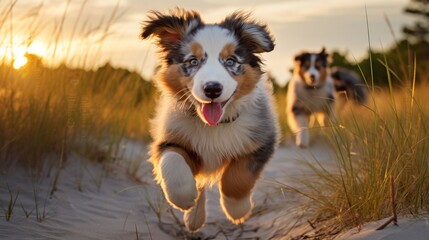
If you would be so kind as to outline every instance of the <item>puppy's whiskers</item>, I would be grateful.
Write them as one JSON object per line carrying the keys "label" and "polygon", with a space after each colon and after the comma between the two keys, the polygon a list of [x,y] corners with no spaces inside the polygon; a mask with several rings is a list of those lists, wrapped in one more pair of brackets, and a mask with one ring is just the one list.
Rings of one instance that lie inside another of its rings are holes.
{"label": "puppy's whiskers", "polygon": [[189,90],[188,92],[186,92],[183,96],[187,94],[189,95],[182,101],[180,108],[182,110],[184,109],[187,103],[192,96],[192,95]]}
{"label": "puppy's whiskers", "polygon": [[[188,95],[189,90],[190,89],[184,88],[182,89],[172,96],[175,98],[180,95],[181,96],[178,98],[179,100],[182,99],[187,93]],[[181,95],[179,94],[183,94]]]}
{"label": "puppy's whiskers", "polygon": [[187,108],[188,112],[192,107],[194,104],[196,100],[193,98],[192,97],[190,104],[188,106],[188,110]]}

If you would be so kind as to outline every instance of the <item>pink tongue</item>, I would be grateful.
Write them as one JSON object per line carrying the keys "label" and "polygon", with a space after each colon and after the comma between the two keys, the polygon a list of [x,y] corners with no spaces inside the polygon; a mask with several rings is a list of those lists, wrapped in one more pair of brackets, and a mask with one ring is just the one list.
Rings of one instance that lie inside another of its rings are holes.
{"label": "pink tongue", "polygon": [[212,126],[216,125],[219,121],[223,112],[221,103],[217,103],[213,102],[212,103],[204,104],[202,104],[202,107],[201,111],[204,118],[208,125]]}

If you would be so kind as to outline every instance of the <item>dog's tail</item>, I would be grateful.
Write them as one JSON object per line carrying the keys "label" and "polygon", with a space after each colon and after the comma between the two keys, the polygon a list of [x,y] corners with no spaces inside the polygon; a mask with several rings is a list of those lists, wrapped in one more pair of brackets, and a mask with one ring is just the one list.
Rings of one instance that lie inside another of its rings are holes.
{"label": "dog's tail", "polygon": [[367,87],[356,73],[346,69],[337,67],[332,68],[331,76],[334,81],[336,91],[338,95],[343,96],[348,99],[360,104],[363,104],[367,102],[368,95],[368,91]]}

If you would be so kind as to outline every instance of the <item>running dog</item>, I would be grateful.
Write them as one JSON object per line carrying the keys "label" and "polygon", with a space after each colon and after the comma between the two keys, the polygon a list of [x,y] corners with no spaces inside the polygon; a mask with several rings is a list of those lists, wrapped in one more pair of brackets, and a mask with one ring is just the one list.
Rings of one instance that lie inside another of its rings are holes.
{"label": "running dog", "polygon": [[218,24],[205,24],[197,12],[177,9],[165,14],[156,11],[149,13],[149,20],[144,23],[141,34],[142,39],[154,37],[163,63],[154,81],[161,92],[156,115],[151,124],[151,134],[153,141],[150,147],[150,161],[153,165],[155,178],[160,185],[168,202],[174,207],[184,212],[184,222],[188,230],[195,231],[202,227],[205,221],[205,189],[219,182],[221,206],[228,219],[237,224],[242,222],[250,215],[252,207],[252,190],[264,166],[271,157],[278,143],[278,130],[277,117],[273,109],[271,92],[261,68],[262,60],[258,54],[273,51],[274,41],[266,26],[251,19],[248,13],[235,12]]}
{"label": "running dog", "polygon": [[348,70],[341,68],[330,69],[328,65],[328,55],[324,48],[319,52],[303,52],[295,56],[295,66],[293,71],[293,75],[288,87],[287,100],[287,109],[288,123],[291,129],[296,135],[296,145],[303,148],[308,147],[310,142],[308,129],[310,124],[310,117],[314,117],[314,119],[318,121],[320,126],[325,126],[334,121],[335,106],[337,99],[350,99],[357,103],[362,104],[366,102],[367,96],[367,90],[365,86],[357,75]]}

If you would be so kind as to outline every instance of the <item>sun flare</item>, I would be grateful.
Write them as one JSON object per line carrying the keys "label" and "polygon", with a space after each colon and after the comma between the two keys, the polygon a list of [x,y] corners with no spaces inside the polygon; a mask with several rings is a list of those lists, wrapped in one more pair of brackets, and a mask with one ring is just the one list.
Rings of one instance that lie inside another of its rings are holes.
{"label": "sun flare", "polygon": [[0,61],[5,61],[3,60],[10,61],[12,64],[13,68],[18,69],[19,69],[26,65],[28,62],[27,54],[33,54],[42,57],[46,56],[47,52],[46,46],[45,48],[43,44],[42,44],[38,42],[34,42],[29,46],[25,46],[20,42],[15,44],[10,45],[0,46],[0,55],[2,55],[6,57],[4,58],[0,58]]}
{"label": "sun flare", "polygon": [[13,63],[13,67],[16,69],[20,69],[22,67],[26,64],[27,64],[28,60],[25,56],[20,56],[16,58]]}

